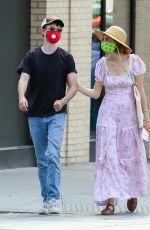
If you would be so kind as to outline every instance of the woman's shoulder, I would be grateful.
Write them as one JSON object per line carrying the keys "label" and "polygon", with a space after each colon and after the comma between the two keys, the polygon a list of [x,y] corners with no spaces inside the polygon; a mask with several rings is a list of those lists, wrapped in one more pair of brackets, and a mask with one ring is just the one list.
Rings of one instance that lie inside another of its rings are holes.
{"label": "woman's shoulder", "polygon": [[98,60],[97,65],[102,65],[106,63],[106,57],[104,56],[102,57]]}
{"label": "woman's shoulder", "polygon": [[134,65],[138,65],[136,64],[141,65],[139,64],[144,63],[142,59],[136,54],[132,53],[131,55],[130,53],[129,59],[131,64]]}
{"label": "woman's shoulder", "polygon": [[130,54],[130,63],[133,69],[134,73],[134,75],[139,75],[145,73],[146,69],[145,63],[143,61],[137,54]]}
{"label": "woman's shoulder", "polygon": [[107,58],[104,57],[100,58],[100,59],[96,64],[95,75],[97,80],[102,81],[103,81],[106,71],[106,59]]}
{"label": "woman's shoulder", "polygon": [[138,61],[143,60],[139,57],[140,56],[134,53],[133,53],[131,54],[130,55],[130,59],[131,57],[133,61]]}

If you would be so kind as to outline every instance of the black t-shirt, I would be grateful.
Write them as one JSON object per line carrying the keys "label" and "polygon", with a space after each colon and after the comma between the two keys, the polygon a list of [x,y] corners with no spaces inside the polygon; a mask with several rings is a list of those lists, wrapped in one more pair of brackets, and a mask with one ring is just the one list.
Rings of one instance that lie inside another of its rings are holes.
{"label": "black t-shirt", "polygon": [[[20,75],[23,71],[24,72],[30,75],[30,79],[28,85],[27,90],[25,95],[28,101],[28,112],[25,112],[26,115],[31,116],[48,116],[56,113],[53,107],[55,100],[59,100],[65,96],[66,86],[67,74],[73,72],[77,72],[75,67],[75,63],[73,58],[71,54],[64,50],[58,47],[54,53],[50,54],[45,54],[40,47],[34,49],[27,52],[17,70]],[[66,107],[65,105],[60,112],[66,112]]]}

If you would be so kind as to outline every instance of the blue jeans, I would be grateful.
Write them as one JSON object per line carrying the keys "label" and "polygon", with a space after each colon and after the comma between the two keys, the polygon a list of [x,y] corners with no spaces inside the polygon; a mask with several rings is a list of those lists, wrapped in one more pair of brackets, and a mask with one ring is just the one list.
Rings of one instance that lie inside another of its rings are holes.
{"label": "blue jeans", "polygon": [[61,113],[53,115],[46,117],[28,117],[28,120],[30,131],[34,146],[38,169],[38,173],[41,187],[41,194],[43,198],[43,202],[44,202],[52,198],[59,199],[60,197],[60,173],[61,175],[60,166],[60,152],[64,130],[65,123],[66,113]]}

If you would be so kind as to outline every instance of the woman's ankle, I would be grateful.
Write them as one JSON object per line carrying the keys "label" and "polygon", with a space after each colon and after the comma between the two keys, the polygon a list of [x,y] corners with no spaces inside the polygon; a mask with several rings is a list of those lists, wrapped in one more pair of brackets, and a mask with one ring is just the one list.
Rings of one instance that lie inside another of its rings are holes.
{"label": "woman's ankle", "polygon": [[114,204],[114,199],[113,198],[109,198],[107,202],[109,204],[115,205]]}

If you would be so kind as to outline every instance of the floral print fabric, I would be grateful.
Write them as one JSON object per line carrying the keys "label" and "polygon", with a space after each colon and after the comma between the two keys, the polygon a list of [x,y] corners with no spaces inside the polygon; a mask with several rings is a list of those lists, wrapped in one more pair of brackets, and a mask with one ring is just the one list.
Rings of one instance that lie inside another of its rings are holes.
{"label": "floral print fabric", "polygon": [[[133,92],[133,83],[127,74],[119,76],[112,76],[108,74],[105,56],[97,62],[95,73],[96,79],[104,83],[106,93],[99,110],[97,121],[96,134],[96,162],[95,195],[95,202],[99,205],[105,205],[108,198],[114,198],[116,205],[119,199],[128,199],[134,197],[144,196],[147,192],[147,163],[144,145],[138,125],[135,103],[135,100]],[[131,54],[129,58],[129,70],[136,76],[144,73],[146,69],[144,63],[137,55]]]}

